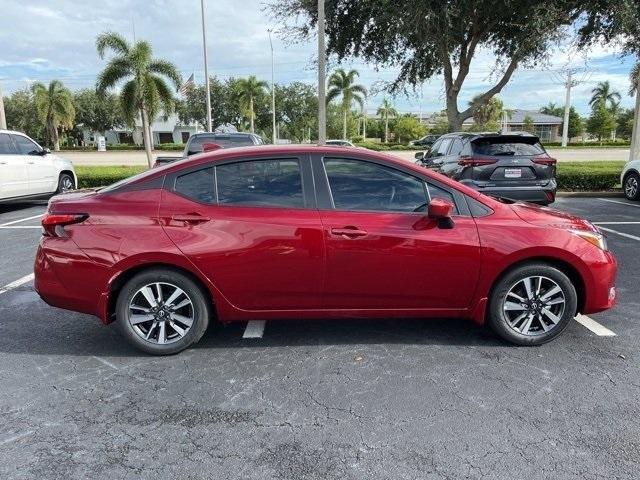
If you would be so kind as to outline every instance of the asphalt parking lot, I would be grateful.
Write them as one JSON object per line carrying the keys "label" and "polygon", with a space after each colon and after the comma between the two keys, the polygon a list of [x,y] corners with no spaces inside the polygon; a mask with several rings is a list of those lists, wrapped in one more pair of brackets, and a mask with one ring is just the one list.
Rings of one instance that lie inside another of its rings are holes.
{"label": "asphalt parking lot", "polygon": [[608,241],[620,264],[617,308],[590,318],[607,329],[598,334],[575,321],[558,340],[538,348],[509,347],[486,330],[464,321],[446,320],[412,321],[268,322],[262,338],[242,339],[245,325],[211,328],[198,345],[176,356],[161,358],[142,355],[124,343],[113,329],[88,316],[48,307],[32,289],[32,264],[40,233],[38,222],[46,203],[0,206],[0,450],[0,478],[24,479],[115,478],[316,479],[450,479],[471,478],[637,479],[640,456],[640,279],[640,206],[619,198],[560,198],[554,207],[579,214],[608,229]]}

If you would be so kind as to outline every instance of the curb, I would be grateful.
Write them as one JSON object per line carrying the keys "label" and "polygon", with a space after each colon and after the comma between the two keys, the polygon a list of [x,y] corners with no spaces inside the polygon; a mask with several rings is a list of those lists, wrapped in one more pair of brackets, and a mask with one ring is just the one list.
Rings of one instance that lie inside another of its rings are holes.
{"label": "curb", "polygon": [[594,191],[574,191],[559,191],[556,193],[556,197],[583,198],[595,198],[602,197],[606,198],[613,197],[624,197],[624,194],[620,191],[600,191],[602,192]]}

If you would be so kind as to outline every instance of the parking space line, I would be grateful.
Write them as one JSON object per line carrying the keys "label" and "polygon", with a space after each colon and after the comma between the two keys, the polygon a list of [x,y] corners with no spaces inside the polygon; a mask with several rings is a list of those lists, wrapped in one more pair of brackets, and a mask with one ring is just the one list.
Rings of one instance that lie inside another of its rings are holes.
{"label": "parking space line", "polygon": [[612,331],[597,322],[586,315],[578,314],[575,318],[576,321],[594,333],[599,336],[608,336],[606,337],[616,336],[616,334]]}
{"label": "parking space line", "polygon": [[0,229],[40,229],[43,227],[39,226],[30,226],[16,225],[13,225],[9,226],[0,226]]}
{"label": "parking space line", "polygon": [[8,291],[16,288],[34,279],[34,275],[35,274],[31,273],[15,281],[8,284],[3,287],[0,287],[0,294],[2,294]]}
{"label": "parking space line", "polygon": [[262,320],[256,321],[249,321],[246,327],[242,338],[262,338],[264,332],[266,321]]}
{"label": "parking space line", "polygon": [[618,204],[625,205],[632,207],[640,208],[640,204],[634,204],[621,201],[603,198],[600,198],[599,200],[607,202],[614,203]]}
{"label": "parking space line", "polygon": [[600,229],[605,231],[611,233],[627,238],[632,239],[638,241],[640,241],[640,237],[622,232],[600,226],[599,227]]}
{"label": "parking space line", "polygon": [[633,225],[640,224],[640,221],[616,221],[612,222],[591,222],[595,225]]}
{"label": "parking space line", "polygon": [[12,221],[1,224],[0,223],[0,227],[5,227],[11,225],[12,225],[26,221],[31,220],[42,217],[45,213],[41,214],[25,218]]}

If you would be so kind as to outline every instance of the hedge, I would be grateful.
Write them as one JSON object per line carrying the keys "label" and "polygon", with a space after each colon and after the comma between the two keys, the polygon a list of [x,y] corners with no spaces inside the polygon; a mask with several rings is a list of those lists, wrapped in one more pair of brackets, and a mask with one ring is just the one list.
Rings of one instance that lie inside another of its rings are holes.
{"label": "hedge", "polygon": [[[558,189],[566,191],[603,191],[616,189],[620,183],[620,174],[626,162],[616,161],[601,161],[597,162],[558,162],[557,175]],[[92,188],[105,186],[145,170],[145,166],[77,166],[76,171],[78,176],[80,188]]]}
{"label": "hedge", "polygon": [[[139,151],[144,149],[143,145],[123,144],[113,144],[111,145],[107,145],[107,151]],[[179,143],[164,143],[164,144],[155,144],[155,150],[164,151],[182,151],[186,145]],[[97,151],[97,146],[65,146],[61,148],[64,151]]]}
{"label": "hedge", "polygon": [[411,146],[403,144],[391,143],[382,143],[367,141],[369,142],[362,142],[354,143],[357,147],[366,148],[375,151],[395,151],[410,150],[421,151],[425,150],[425,146]]}

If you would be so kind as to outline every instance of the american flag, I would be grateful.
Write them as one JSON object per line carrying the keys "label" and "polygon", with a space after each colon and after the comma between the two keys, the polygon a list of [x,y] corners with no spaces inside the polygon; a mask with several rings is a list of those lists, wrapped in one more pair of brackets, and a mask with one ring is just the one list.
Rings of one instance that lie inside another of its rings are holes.
{"label": "american flag", "polygon": [[184,95],[195,85],[194,80],[194,73],[192,73],[190,77],[182,84],[178,92],[182,95]]}

